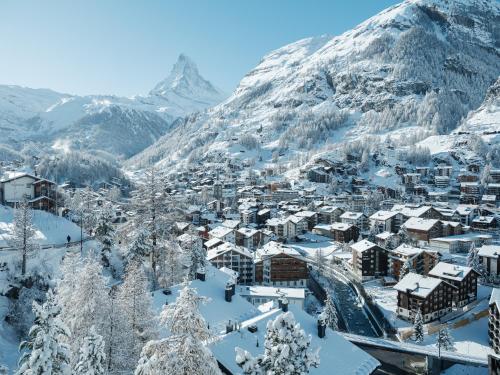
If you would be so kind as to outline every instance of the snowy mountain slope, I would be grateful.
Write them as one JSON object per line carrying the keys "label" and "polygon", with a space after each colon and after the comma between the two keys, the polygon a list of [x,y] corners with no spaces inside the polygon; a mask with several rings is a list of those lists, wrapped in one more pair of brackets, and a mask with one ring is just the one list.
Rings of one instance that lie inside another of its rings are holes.
{"label": "snowy mountain slope", "polygon": [[488,89],[485,99],[481,106],[476,110],[470,112],[463,120],[460,126],[448,135],[434,135],[419,142],[418,145],[424,147],[429,148],[432,154],[446,153],[451,152],[457,154],[467,154],[470,158],[473,154],[480,159],[485,157],[477,154],[478,150],[471,150],[477,139],[481,139],[486,144],[497,146],[500,144],[500,78]]}
{"label": "snowy mountain slope", "polygon": [[487,89],[500,74],[500,4],[494,0],[408,0],[384,11],[338,37],[307,38],[267,54],[258,66],[246,75],[235,92],[223,103],[203,113],[185,118],[173,131],[130,161],[131,165],[143,165],[146,160],[160,161],[165,165],[185,159],[194,160],[206,155],[215,159],[228,154],[233,146],[256,143],[262,148],[262,154],[271,155],[272,150],[287,155],[299,150],[315,150],[327,141],[334,143],[359,139],[368,135],[379,135],[400,132],[420,140],[431,134],[444,134],[452,131],[467,114],[481,105]]}
{"label": "snowy mountain slope", "polygon": [[454,133],[474,133],[483,137],[483,139],[491,143],[500,141],[500,77],[494,85],[489,88],[485,101],[479,109],[470,113],[467,117],[464,122]]}
{"label": "snowy mountain slope", "polygon": [[192,112],[202,110],[223,100],[224,94],[199,75],[196,65],[187,56],[181,55],[167,79],[163,80],[146,96],[138,96],[131,98],[98,95],[80,96],[58,93],[50,90],[25,88],[16,86],[0,86],[0,128],[3,136],[0,143],[18,147],[28,140],[52,144],[66,143],[75,147],[80,145],[105,151],[128,157],[140,151],[154,142],[170,128],[170,124],[177,118],[187,115]]}

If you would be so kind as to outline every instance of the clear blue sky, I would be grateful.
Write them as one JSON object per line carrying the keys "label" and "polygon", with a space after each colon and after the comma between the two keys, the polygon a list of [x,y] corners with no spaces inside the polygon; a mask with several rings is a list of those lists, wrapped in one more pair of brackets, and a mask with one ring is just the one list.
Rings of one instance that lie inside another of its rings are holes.
{"label": "clear blue sky", "polygon": [[338,35],[399,0],[148,0],[0,0],[0,84],[14,84],[38,88],[51,88],[58,91],[80,94],[95,94],[99,93],[123,95],[145,94],[159,81],[165,77],[180,53],[185,53],[196,62],[202,75],[227,92],[232,91],[244,75],[257,64],[263,55],[286,44],[305,37],[325,34]]}

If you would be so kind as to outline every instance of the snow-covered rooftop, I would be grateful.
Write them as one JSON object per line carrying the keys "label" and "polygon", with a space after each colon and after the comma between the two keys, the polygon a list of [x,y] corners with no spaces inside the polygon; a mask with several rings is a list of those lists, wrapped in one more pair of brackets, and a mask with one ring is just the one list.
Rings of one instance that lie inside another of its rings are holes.
{"label": "snow-covered rooftop", "polygon": [[410,217],[403,225],[405,228],[414,230],[425,231],[429,231],[438,221],[439,220],[431,219],[427,219],[416,217]]}
{"label": "snow-covered rooftop", "polygon": [[379,245],[377,245],[365,239],[364,239],[352,245],[351,246],[352,249],[358,252],[362,252],[370,249]]}
{"label": "snow-covered rooftop", "polygon": [[[232,276],[221,271],[210,265],[206,267],[206,281],[194,280],[190,282],[190,286],[194,288],[197,292],[198,296],[207,298],[207,303],[200,305],[200,312],[209,325],[212,331],[217,334],[224,332],[227,321],[244,321],[260,314],[260,312],[249,302],[244,298],[236,294],[232,298],[232,302],[225,302],[225,288],[227,283],[233,279]],[[174,303],[184,285],[180,284],[171,288],[172,294],[166,295],[160,290],[154,292],[153,296],[155,309],[160,312],[165,302]]]}
{"label": "snow-covered rooftop", "polygon": [[233,231],[233,229],[225,227],[226,226],[220,226],[213,229],[209,232],[209,236],[218,238],[222,238],[232,233]]}
{"label": "snow-covered rooftop", "polygon": [[500,245],[484,245],[478,249],[478,255],[481,256],[485,257],[498,258],[500,254]]}
{"label": "snow-covered rooftop", "polygon": [[237,246],[231,243],[225,242],[220,245],[207,251],[207,260],[210,260],[221,255],[230,251],[232,251],[249,258],[252,258],[252,254],[247,248],[239,246]]}
{"label": "snow-covered rooftop", "polygon": [[[378,361],[362,350],[342,337],[337,333],[327,328],[326,336],[322,339],[317,336],[317,320],[295,306],[289,306],[289,311],[293,313],[294,317],[304,331],[311,336],[311,350],[320,349],[320,367],[310,369],[310,375],[329,375],[333,373],[345,375],[369,375],[380,365]],[[211,345],[211,349],[217,360],[233,373],[242,373],[235,360],[235,347],[239,347],[249,352],[254,356],[262,354],[264,350],[265,337],[267,322],[283,312],[279,309],[274,309],[255,318],[243,323],[240,330],[224,335]],[[252,333],[247,328],[252,325],[257,327],[257,331]]]}
{"label": "snow-covered rooftop", "polygon": [[439,262],[429,273],[429,275],[445,279],[456,281],[462,281],[472,270],[472,268],[465,266],[443,262]]}
{"label": "snow-covered rooftop", "polygon": [[255,285],[253,286],[238,286],[235,292],[242,296],[257,296],[278,298],[283,296],[288,298],[299,299],[305,299],[305,288],[289,288],[283,287],[261,286]]}
{"label": "snow-covered rooftop", "polygon": [[410,272],[401,280],[394,286],[395,290],[403,292],[411,291],[411,294],[420,297],[425,298],[436,288],[444,281],[433,277],[429,277],[411,272]]}
{"label": "snow-covered rooftop", "polygon": [[385,221],[399,214],[399,212],[395,211],[388,211],[380,210],[370,216],[370,219],[377,220]]}

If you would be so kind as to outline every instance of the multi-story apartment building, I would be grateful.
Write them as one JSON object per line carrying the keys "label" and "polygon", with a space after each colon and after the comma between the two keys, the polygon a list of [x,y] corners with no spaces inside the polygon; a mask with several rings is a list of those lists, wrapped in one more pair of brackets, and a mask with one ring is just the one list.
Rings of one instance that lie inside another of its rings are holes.
{"label": "multi-story apartment building", "polygon": [[500,288],[493,288],[490,298],[489,303],[489,318],[488,327],[489,343],[491,347],[492,347],[496,354],[500,354]]}
{"label": "multi-story apartment building", "polygon": [[455,293],[456,287],[441,279],[417,274],[415,273],[409,273],[393,287],[398,291],[397,302],[397,314],[402,318],[413,322],[416,313],[420,308],[424,323],[432,321],[452,311],[453,303],[453,298]]}
{"label": "multi-story apartment building", "polygon": [[272,241],[256,251],[255,264],[255,282],[262,285],[273,286],[298,287],[305,287],[309,276],[309,272],[306,261],[300,255],[297,251],[274,241]]}
{"label": "multi-story apartment building", "polygon": [[243,247],[237,246],[231,243],[226,242],[212,249],[207,251],[207,260],[214,266],[219,269],[225,267],[230,269],[238,273],[238,283],[249,285],[254,282],[254,261],[253,254],[247,249]]}
{"label": "multi-story apartment building", "polygon": [[439,262],[440,254],[436,251],[414,247],[407,244],[402,244],[395,249],[390,251],[389,255],[390,265],[390,272],[394,277],[399,278],[401,269],[405,263],[409,262],[411,270],[422,275],[427,275],[432,268]]}
{"label": "multi-story apartment building", "polygon": [[388,251],[385,249],[367,240],[362,240],[350,246],[352,250],[352,260],[354,272],[363,280],[367,280],[376,277],[387,276],[388,272]]}
{"label": "multi-story apartment building", "polygon": [[477,283],[478,273],[470,267],[463,266],[444,262],[439,262],[429,273],[429,275],[443,280],[456,287],[456,291],[454,294],[454,302],[456,306],[461,307],[477,299]]}

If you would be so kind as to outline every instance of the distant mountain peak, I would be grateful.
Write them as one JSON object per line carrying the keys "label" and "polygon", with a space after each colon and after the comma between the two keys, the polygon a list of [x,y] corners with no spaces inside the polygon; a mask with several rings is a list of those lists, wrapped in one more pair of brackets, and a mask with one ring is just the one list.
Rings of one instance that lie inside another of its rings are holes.
{"label": "distant mountain peak", "polygon": [[150,96],[159,96],[171,100],[173,95],[183,98],[188,98],[196,101],[205,102],[208,104],[215,104],[221,100],[225,95],[210,82],[201,76],[196,65],[193,60],[186,55],[181,53],[172,68],[169,76],[157,84],[150,92]]}

